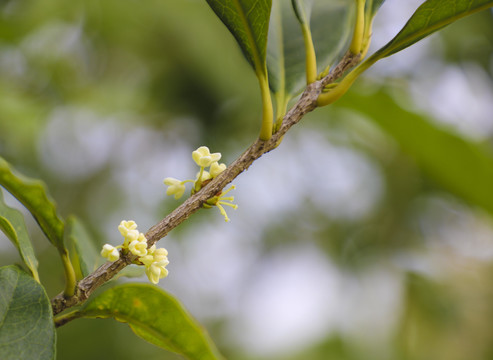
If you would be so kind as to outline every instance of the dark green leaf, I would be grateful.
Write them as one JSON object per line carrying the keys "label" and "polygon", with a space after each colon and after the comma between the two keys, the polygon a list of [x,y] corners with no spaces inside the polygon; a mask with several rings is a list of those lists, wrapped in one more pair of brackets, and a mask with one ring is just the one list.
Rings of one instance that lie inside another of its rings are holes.
{"label": "dark green leaf", "polygon": [[59,218],[56,213],[56,207],[53,201],[49,197],[45,185],[41,181],[28,178],[14,172],[6,161],[0,157],[0,184],[27,208],[34,217],[49,240],[54,245],[62,252],[64,248],[63,241],[64,224]]}
{"label": "dark green leaf", "polygon": [[384,93],[377,93],[371,96],[361,96],[353,92],[348,94],[337,103],[340,106],[346,106],[353,109],[360,109],[381,127],[386,132],[398,141],[404,151],[414,158],[419,166],[430,176],[436,180],[442,187],[471,203],[482,207],[493,214],[493,155],[483,150],[478,144],[468,141],[443,129],[439,129],[420,115],[401,108],[390,96]]}
{"label": "dark green leaf", "polygon": [[36,360],[55,359],[56,346],[56,335],[50,302],[43,288],[29,275],[15,266],[0,267],[0,360],[16,360],[23,359]]}
{"label": "dark green leaf", "polygon": [[15,209],[9,208],[4,202],[2,192],[0,190],[0,228],[17,248],[24,262],[31,272],[35,280],[39,282],[39,276],[37,271],[38,263],[29,236],[22,213]]}
{"label": "dark green leaf", "polygon": [[126,284],[109,289],[91,300],[81,309],[79,316],[94,318],[114,318],[119,321],[127,323],[137,335],[150,342],[167,350],[181,354],[189,359],[204,360],[223,359],[203,328],[198,324],[176,299],[169,294],[154,286],[143,284]]}
{"label": "dark green leaf", "polygon": [[65,242],[69,247],[68,243],[72,245],[72,251],[70,251],[72,263],[80,270],[79,277],[85,277],[94,271],[100,265],[104,262],[98,250],[95,245],[93,240],[82,222],[74,216],[70,216],[66,221],[65,232]]}
{"label": "dark green leaf", "polygon": [[440,29],[461,18],[493,6],[493,0],[428,0],[419,7],[409,20],[401,31],[389,43],[379,50],[371,57],[373,62],[379,59],[389,56],[402,50]]}
{"label": "dark green leaf", "polygon": [[269,81],[271,88],[274,93],[284,92],[288,98],[298,93],[306,84],[304,41],[299,22],[310,24],[311,33],[317,57],[318,71],[320,72],[333,63],[336,58],[344,51],[349,39],[353,25],[354,1],[326,0],[316,0],[312,1],[296,0],[293,4],[298,11],[293,11],[291,0],[275,0],[273,4],[267,53],[267,64],[269,72]]}
{"label": "dark green leaf", "polygon": [[209,5],[233,35],[240,46],[245,56],[257,73],[261,73],[265,75],[265,66],[267,38],[272,0],[206,0]]}

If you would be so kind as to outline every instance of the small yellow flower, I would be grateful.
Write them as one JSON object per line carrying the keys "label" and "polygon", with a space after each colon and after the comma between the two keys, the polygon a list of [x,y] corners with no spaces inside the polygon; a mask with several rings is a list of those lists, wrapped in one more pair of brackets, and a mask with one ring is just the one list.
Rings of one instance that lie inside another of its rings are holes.
{"label": "small yellow flower", "polygon": [[168,251],[164,248],[159,248],[155,250],[153,254],[154,258],[154,261],[158,262],[163,260],[167,260]]}
{"label": "small yellow flower", "polygon": [[145,256],[147,253],[147,242],[143,241],[135,240],[131,242],[130,243],[128,247],[130,251],[133,255],[140,256]]}
{"label": "small yellow flower", "polygon": [[235,204],[233,204],[234,198],[233,196],[226,197],[225,195],[232,190],[233,190],[237,187],[233,184],[229,189],[219,195],[209,199],[207,201],[203,206],[209,208],[213,206],[216,206],[220,211],[220,212],[224,217],[226,222],[229,222],[230,220],[223,206],[227,206],[231,207],[236,210],[239,206]]}
{"label": "small yellow flower", "polygon": [[137,241],[145,243],[147,243],[147,240],[144,234],[143,233],[139,233],[137,240]]}
{"label": "small yellow flower", "polygon": [[226,165],[223,163],[219,164],[216,160],[216,162],[213,162],[210,167],[210,175],[211,175],[213,179],[226,169]]}
{"label": "small yellow flower", "polygon": [[149,250],[147,254],[147,255],[139,257],[139,261],[143,263],[146,267],[150,266],[154,261],[154,256],[151,254],[149,254]]}
{"label": "small yellow flower", "polygon": [[119,230],[122,235],[123,236],[125,237],[127,235],[128,231],[137,229],[137,224],[133,221],[127,221],[123,220],[118,227]]}
{"label": "small yellow flower", "polygon": [[185,187],[184,182],[181,181],[177,179],[170,177],[168,177],[164,179],[164,184],[168,186],[166,193],[169,196],[174,195],[175,199],[179,199],[184,193],[185,191]]}
{"label": "small yellow flower", "polygon": [[153,255],[156,249],[156,245],[155,244],[153,245],[149,248],[148,247],[148,252],[146,252],[150,255]]}
{"label": "small yellow flower", "polygon": [[213,162],[215,162],[219,161],[221,157],[221,153],[215,153],[211,154],[209,148],[205,146],[200,146],[197,150],[193,151],[192,156],[193,160],[201,167],[206,167],[210,166]]}
{"label": "small yellow flower", "polygon": [[158,284],[159,280],[167,276],[168,275],[168,271],[165,267],[170,263],[167,259],[155,262],[153,262],[150,266],[146,267],[146,268],[145,272],[149,279],[153,284]]}
{"label": "small yellow flower", "polygon": [[124,243],[122,247],[127,248],[129,243],[133,241],[138,239],[140,233],[137,229],[137,224],[133,221],[122,221],[118,227],[118,228],[120,232],[124,238]]}
{"label": "small yellow flower", "polygon": [[122,221],[118,227],[119,231],[124,237],[124,244],[114,247],[109,244],[105,244],[101,252],[101,255],[110,261],[116,261],[121,257],[118,248],[123,248],[126,254],[127,250],[132,254],[138,257],[138,261],[133,262],[145,266],[145,271],[149,279],[152,283],[157,284],[160,280],[168,275],[168,271],[166,267],[169,263],[167,250],[163,248],[158,248],[154,245],[148,248],[147,240],[144,233],[140,233],[137,229],[137,224],[133,221]]}
{"label": "small yellow flower", "polygon": [[120,255],[118,249],[109,244],[105,244],[102,249],[101,254],[103,257],[112,262],[113,262],[119,259]]}
{"label": "small yellow flower", "polygon": [[139,238],[140,234],[138,230],[129,230],[126,235],[125,237],[125,241],[126,240],[129,242],[137,240]]}
{"label": "small yellow flower", "polygon": [[169,263],[167,256],[169,252],[164,248],[160,248],[156,249],[154,244],[152,247],[147,250],[147,255],[139,257],[139,261],[146,267],[145,272],[149,279],[152,283],[157,284],[160,279],[165,277],[168,275],[168,271],[166,267]]}

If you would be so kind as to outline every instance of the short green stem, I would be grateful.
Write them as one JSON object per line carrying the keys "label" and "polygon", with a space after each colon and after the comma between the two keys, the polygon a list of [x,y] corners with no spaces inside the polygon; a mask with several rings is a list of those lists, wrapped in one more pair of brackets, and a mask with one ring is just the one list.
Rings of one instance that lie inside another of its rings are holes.
{"label": "short green stem", "polygon": [[266,72],[262,73],[259,73],[258,76],[261,92],[263,112],[262,119],[261,129],[259,137],[261,140],[265,141],[269,140],[272,136],[273,128],[273,109],[270,91],[267,77]]}
{"label": "short green stem", "polygon": [[304,41],[305,48],[306,66],[306,75],[307,85],[308,85],[316,81],[317,77],[317,66],[316,55],[314,47],[310,28],[305,22],[302,26],[302,30]]}
{"label": "short green stem", "polygon": [[275,94],[276,104],[276,120],[274,128],[274,133],[275,133],[279,130],[282,125],[283,119],[285,115],[287,110],[287,106],[290,99],[289,97],[285,96],[284,90],[282,90]]}
{"label": "short green stem", "polygon": [[67,298],[74,296],[76,284],[76,277],[74,269],[69,257],[68,251],[65,249],[60,251],[60,255],[61,257],[65,275],[66,283],[65,282],[64,296]]}
{"label": "short green stem", "polygon": [[67,323],[80,317],[81,317],[81,313],[77,310],[61,315],[55,316],[54,319],[55,327],[59,327]]}
{"label": "short green stem", "polygon": [[350,45],[350,49],[351,53],[355,55],[359,54],[362,50],[363,44],[363,40],[365,28],[365,4],[366,0],[356,0],[357,7],[356,14],[356,21],[354,29],[353,37]]}
{"label": "short green stem", "polygon": [[201,166],[200,169],[200,171],[197,179],[194,184],[194,191],[196,192],[200,190],[202,186],[202,178],[204,170],[204,167]]}
{"label": "short green stem", "polygon": [[371,16],[366,16],[365,21],[364,32],[361,52],[360,59],[364,59],[366,56],[370,47],[370,46],[372,35],[373,18],[369,17]]}
{"label": "short green stem", "polygon": [[337,84],[330,84],[335,86],[325,93],[323,93],[318,97],[317,104],[318,107],[329,105],[336,101],[344,95],[358,77],[366,70],[372,65],[376,62],[376,59],[368,59],[370,60],[363,63],[347,74],[341,82]]}
{"label": "short green stem", "polygon": [[37,283],[38,282],[40,284],[41,284],[39,276],[37,272],[32,272],[31,275],[32,273],[33,277]]}

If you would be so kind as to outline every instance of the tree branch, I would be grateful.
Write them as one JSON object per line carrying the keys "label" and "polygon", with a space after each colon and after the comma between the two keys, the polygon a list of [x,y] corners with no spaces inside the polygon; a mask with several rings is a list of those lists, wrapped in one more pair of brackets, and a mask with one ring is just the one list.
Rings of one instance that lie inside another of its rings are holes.
{"label": "tree branch", "polygon": [[353,67],[359,63],[362,59],[360,54],[356,55],[348,51],[341,60],[332,70],[329,75],[320,80],[324,87],[329,84],[333,82],[342,76],[345,72]]}
{"label": "tree branch", "polygon": [[[316,108],[317,100],[324,86],[339,78],[343,73],[358,62],[358,57],[347,54],[328,76],[307,86],[300,98],[284,117],[281,128],[267,141],[257,140],[237,159],[201,190],[189,198],[157,224],[152,227],[145,235],[148,240],[149,247],[164,237],[173,229],[189,218],[193,214],[202,207],[203,203],[214,196],[230,183],[240,174],[249,168],[252,163],[266,153],[276,148],[289,129],[300,121],[307,113],[312,111]],[[51,300],[53,311],[55,315],[73,306],[81,304],[100,286],[109,280],[125,267],[133,262],[137,257],[129,253],[114,262],[108,262],[104,264],[77,284],[74,296],[67,298],[61,293]]]}

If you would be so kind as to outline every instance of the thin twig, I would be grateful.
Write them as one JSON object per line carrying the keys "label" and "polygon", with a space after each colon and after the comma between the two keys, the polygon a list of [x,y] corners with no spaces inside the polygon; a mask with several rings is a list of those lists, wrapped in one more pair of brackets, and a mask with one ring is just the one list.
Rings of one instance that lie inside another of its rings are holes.
{"label": "thin twig", "polygon": [[[346,55],[328,76],[307,86],[300,98],[285,116],[280,129],[268,141],[256,140],[244,153],[208,184],[198,192],[189,198],[157,224],[152,227],[145,235],[148,240],[148,246],[151,246],[164,237],[173,229],[189,218],[195,212],[200,209],[205,202],[223,189],[241,173],[249,168],[252,163],[266,153],[276,148],[287,131],[301,120],[305,114],[312,111],[316,108],[317,100],[324,86],[334,81],[359,60],[353,56],[349,57]],[[64,297],[63,293],[59,294],[50,301],[55,315],[73,306],[79,305],[86,301],[91,294],[100,286],[111,279],[120,271],[137,258],[131,254],[127,254],[114,262],[108,262],[102,265],[90,275],[79,281],[76,287],[74,296],[68,298]]]}
{"label": "thin twig", "polygon": [[348,70],[352,68],[360,62],[361,58],[361,54],[356,55],[348,51],[336,66],[333,68],[328,76],[324,77],[321,81],[324,87],[339,78]]}

